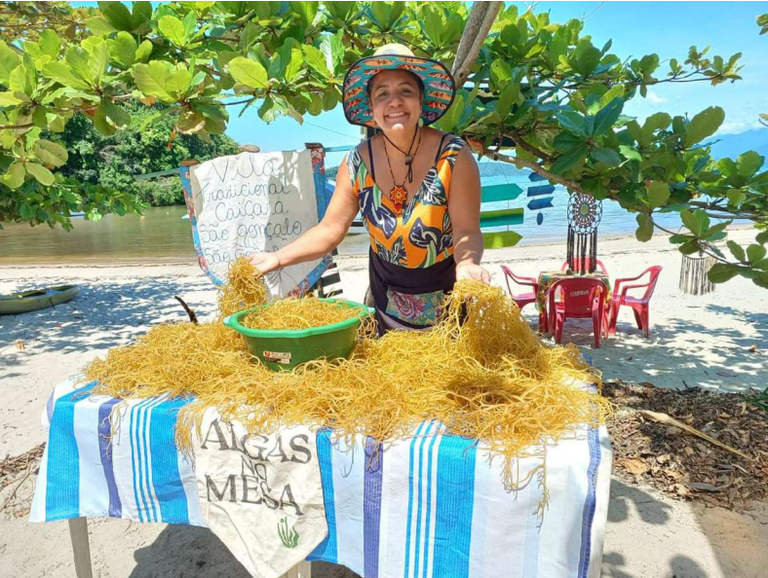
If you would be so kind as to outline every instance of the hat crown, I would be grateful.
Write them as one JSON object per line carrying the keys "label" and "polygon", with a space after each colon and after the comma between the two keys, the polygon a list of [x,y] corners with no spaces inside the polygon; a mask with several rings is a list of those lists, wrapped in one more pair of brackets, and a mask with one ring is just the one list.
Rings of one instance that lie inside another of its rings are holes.
{"label": "hat crown", "polygon": [[395,43],[390,43],[380,47],[374,52],[374,56],[406,56],[415,57],[413,51],[403,44]]}

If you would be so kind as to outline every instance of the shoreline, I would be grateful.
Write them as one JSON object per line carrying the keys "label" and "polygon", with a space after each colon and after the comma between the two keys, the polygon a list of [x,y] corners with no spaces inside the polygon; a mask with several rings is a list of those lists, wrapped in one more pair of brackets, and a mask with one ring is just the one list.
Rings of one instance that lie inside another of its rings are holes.
{"label": "shoreline", "polygon": [[[40,267],[62,269],[74,266],[79,267],[109,268],[120,267],[161,267],[197,265],[198,261],[197,255],[193,253],[187,256],[127,257],[118,257],[76,258],[63,261],[61,257],[45,257],[30,264],[28,258],[20,259],[0,257],[0,280],[2,276],[2,269],[13,269],[17,270],[32,269]],[[484,262],[494,262],[488,258],[500,252],[505,253],[516,250],[524,250],[532,248],[545,248],[565,245],[565,239],[551,240],[532,240],[525,243],[525,238],[515,246],[501,249],[490,249],[485,251]],[[639,250],[659,239],[668,239],[670,234],[662,232],[655,233],[653,238],[644,244],[636,240],[633,232],[623,234],[608,235],[599,237],[599,244],[620,241],[630,241],[636,244]],[[367,251],[358,253],[340,253],[336,260],[340,261],[367,258]],[[729,228],[730,233],[752,230],[754,226],[750,224],[738,224]]]}

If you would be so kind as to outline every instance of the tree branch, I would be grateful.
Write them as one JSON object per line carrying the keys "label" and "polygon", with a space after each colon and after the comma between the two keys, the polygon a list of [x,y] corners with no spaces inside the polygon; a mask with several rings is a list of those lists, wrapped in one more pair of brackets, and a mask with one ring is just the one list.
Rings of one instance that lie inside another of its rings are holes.
{"label": "tree branch", "polygon": [[460,40],[455,60],[452,67],[457,87],[462,87],[478,55],[494,21],[498,15],[502,2],[498,1],[491,2],[475,2]]}

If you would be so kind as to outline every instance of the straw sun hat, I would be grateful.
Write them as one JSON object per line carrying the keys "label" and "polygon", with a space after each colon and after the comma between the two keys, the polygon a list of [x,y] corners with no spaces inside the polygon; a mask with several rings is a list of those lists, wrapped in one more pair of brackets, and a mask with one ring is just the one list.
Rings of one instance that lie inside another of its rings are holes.
{"label": "straw sun hat", "polygon": [[343,86],[343,107],[345,116],[350,123],[361,126],[376,127],[367,90],[368,83],[375,74],[384,70],[405,70],[419,76],[425,89],[421,117],[425,125],[435,122],[446,112],[452,103],[455,95],[455,81],[449,70],[439,61],[416,56],[409,48],[401,44],[389,44],[379,48],[372,56],[365,57],[355,62],[346,74]]}

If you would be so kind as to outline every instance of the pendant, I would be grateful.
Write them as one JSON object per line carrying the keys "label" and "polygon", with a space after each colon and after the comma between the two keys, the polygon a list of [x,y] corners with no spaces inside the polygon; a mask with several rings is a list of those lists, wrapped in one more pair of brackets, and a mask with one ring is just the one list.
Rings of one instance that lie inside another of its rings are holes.
{"label": "pendant", "polygon": [[398,216],[402,211],[403,206],[407,199],[407,192],[404,187],[400,185],[396,185],[391,189],[390,194],[390,199],[393,203]]}
{"label": "pendant", "polygon": [[413,159],[414,158],[410,155],[406,155],[405,159],[405,163],[406,165],[410,165],[412,163]]}

